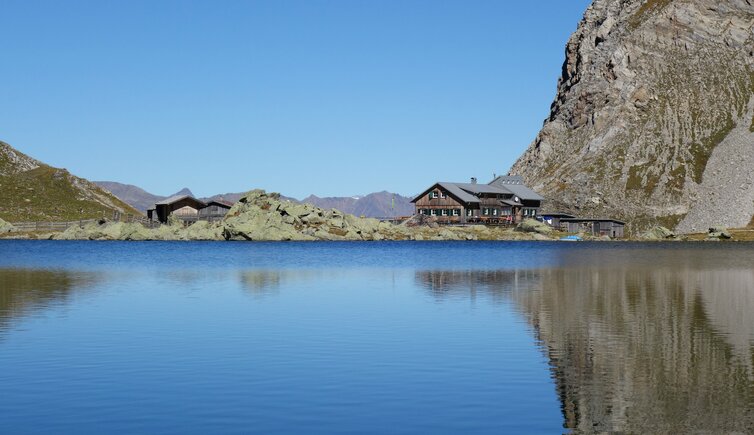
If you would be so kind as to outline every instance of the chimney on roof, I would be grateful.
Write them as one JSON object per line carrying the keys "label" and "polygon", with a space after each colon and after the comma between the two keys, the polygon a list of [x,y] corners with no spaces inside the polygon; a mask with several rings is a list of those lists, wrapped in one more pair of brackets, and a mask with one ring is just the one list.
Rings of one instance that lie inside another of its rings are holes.
{"label": "chimney on roof", "polygon": [[476,177],[472,177],[471,180],[471,184],[477,184],[477,179]]}

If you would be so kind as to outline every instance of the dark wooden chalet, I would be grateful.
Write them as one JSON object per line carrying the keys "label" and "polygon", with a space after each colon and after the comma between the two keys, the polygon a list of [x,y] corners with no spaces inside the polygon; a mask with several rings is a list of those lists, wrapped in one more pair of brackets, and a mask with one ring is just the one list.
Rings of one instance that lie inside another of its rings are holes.
{"label": "dark wooden chalet", "polygon": [[200,220],[206,220],[212,222],[222,220],[231,208],[233,204],[229,202],[222,200],[212,200],[207,202],[207,206],[199,210],[199,214],[198,215]]}
{"label": "dark wooden chalet", "polygon": [[220,200],[213,200],[206,203],[188,195],[178,195],[156,203],[152,209],[147,210],[147,216],[149,220],[164,223],[168,223],[168,217],[171,215],[184,222],[195,222],[199,220],[216,221],[221,220],[232,206],[230,203]]}
{"label": "dark wooden chalet", "polygon": [[[533,218],[537,216],[543,198],[522,184],[518,184],[515,189],[509,189],[504,183],[492,184],[478,184],[473,177],[470,183],[437,182],[412,200],[415,205],[416,214],[437,217],[438,221],[445,223],[489,223],[494,224],[517,223],[527,216]],[[494,180],[499,181],[500,177]]]}
{"label": "dark wooden chalet", "polygon": [[598,236],[608,236],[612,238],[623,238],[625,223],[619,220],[604,218],[605,219],[596,218],[563,218],[560,220],[562,229],[571,233],[577,233],[582,232]]}

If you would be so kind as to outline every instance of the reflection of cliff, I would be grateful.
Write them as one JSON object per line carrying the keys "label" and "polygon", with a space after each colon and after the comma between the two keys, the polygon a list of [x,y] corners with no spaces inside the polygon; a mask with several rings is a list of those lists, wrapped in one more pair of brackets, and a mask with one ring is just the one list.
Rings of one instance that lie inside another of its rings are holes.
{"label": "reflection of cliff", "polygon": [[754,373],[751,368],[754,350],[754,271],[747,269],[726,270],[722,268],[702,271],[692,267],[630,267],[613,264],[609,267],[578,267],[536,271],[460,272],[420,272],[416,279],[434,295],[470,295],[481,290],[511,300],[528,319],[549,357],[566,428],[584,431],[666,432],[695,430],[748,432],[754,428]]}
{"label": "reflection of cliff", "polygon": [[0,333],[11,320],[48,307],[65,303],[74,291],[91,286],[94,282],[98,281],[98,277],[92,273],[75,273],[64,271],[60,271],[25,269],[0,269]]}
{"label": "reflection of cliff", "polygon": [[[543,271],[541,291],[515,292],[515,300],[534,326],[547,349],[562,404],[566,427],[586,431],[625,431],[632,432],[704,429],[709,430],[748,430],[754,423],[754,394],[751,374],[747,370],[751,357],[751,340],[754,336],[754,317],[737,315],[743,310],[752,311],[754,305],[736,307],[735,304],[752,300],[739,298],[732,304],[730,290],[738,295],[754,291],[751,271],[696,271],[672,269],[595,269]],[[733,353],[733,342],[742,342],[742,330],[748,331],[746,352]],[[718,317],[736,320],[717,322]],[[736,330],[724,329],[736,324]]]}

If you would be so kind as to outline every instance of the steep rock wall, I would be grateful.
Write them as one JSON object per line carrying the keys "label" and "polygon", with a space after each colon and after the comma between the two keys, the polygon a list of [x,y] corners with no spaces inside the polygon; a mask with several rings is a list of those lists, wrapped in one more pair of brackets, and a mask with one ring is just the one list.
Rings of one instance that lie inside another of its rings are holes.
{"label": "steep rock wall", "polygon": [[519,174],[549,199],[550,207],[592,216],[607,214],[629,220],[634,231],[660,224],[691,232],[711,225],[746,226],[754,212],[754,190],[750,176],[731,177],[727,175],[752,172],[751,148],[754,141],[754,4],[749,0],[595,0],[567,44],[565,61],[551,113],[538,136],[511,169],[511,174]]}

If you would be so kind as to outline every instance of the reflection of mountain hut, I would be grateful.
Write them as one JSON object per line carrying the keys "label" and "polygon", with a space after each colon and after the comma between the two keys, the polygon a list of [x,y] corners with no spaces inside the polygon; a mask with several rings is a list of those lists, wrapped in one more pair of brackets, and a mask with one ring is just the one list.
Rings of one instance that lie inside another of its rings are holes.
{"label": "reflection of mountain hut", "polygon": [[164,223],[168,222],[169,216],[173,216],[179,220],[186,222],[194,222],[198,220],[216,221],[221,220],[232,206],[230,203],[220,200],[213,200],[206,203],[195,198],[189,195],[178,195],[156,203],[152,209],[147,210],[147,215],[149,220]]}
{"label": "reflection of mountain hut", "polygon": [[577,233],[582,232],[597,236],[608,236],[612,238],[624,238],[624,222],[612,219],[573,218],[563,218],[560,220],[562,229],[570,233]]}

